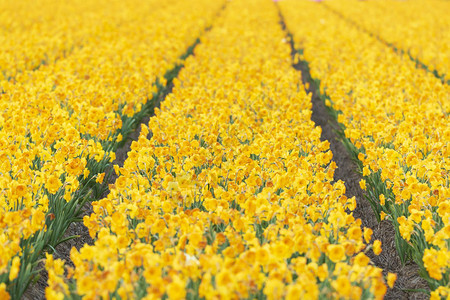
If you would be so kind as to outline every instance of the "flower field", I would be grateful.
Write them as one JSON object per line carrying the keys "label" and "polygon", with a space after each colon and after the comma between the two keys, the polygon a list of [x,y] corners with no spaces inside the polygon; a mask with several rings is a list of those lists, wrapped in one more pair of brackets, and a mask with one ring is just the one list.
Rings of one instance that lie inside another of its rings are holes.
{"label": "flower field", "polygon": [[[176,67],[179,59],[196,40],[200,33],[204,31],[223,4],[222,2],[195,1],[195,8],[183,1],[174,1],[166,7],[157,5],[158,1],[148,1],[144,7],[137,6],[139,1],[126,5],[121,1],[105,3],[100,1],[91,3],[94,11],[106,6],[112,11],[104,10],[110,16],[94,26],[79,27],[78,31],[87,28],[82,43],[76,47],[74,40],[72,54],[42,65],[35,71],[31,56],[25,50],[17,53],[14,77],[7,75],[1,82],[0,104],[1,108],[1,208],[0,293],[7,291],[14,298],[19,298],[37,271],[37,263],[47,251],[64,241],[63,236],[69,225],[80,217],[81,205],[102,194],[106,186],[101,186],[108,166],[114,158],[114,150],[136,120],[130,117],[145,109],[146,105],[158,91],[158,85],[165,83],[165,73]],[[69,10],[84,9],[76,1]],[[43,36],[53,36],[52,32],[42,31]],[[29,51],[35,55],[33,48],[41,46],[32,44]],[[176,15],[178,22],[167,22]],[[48,14],[40,17],[52,18],[50,9]],[[94,19],[97,23],[100,16],[96,15]],[[12,50],[5,49],[5,55]],[[46,46],[52,47],[50,40]]]}
{"label": "flower field", "polygon": [[[338,121],[342,124],[348,147],[359,161],[363,177],[361,184],[380,219],[389,218],[394,224],[396,232],[396,245],[403,263],[412,258],[418,265],[432,288],[441,288],[443,294],[448,295],[450,268],[450,226],[449,151],[450,129],[448,121],[450,87],[425,70],[418,70],[407,55],[399,55],[373,37],[362,32],[325,8],[319,8],[308,2],[286,1],[280,4],[285,15],[288,28],[293,28],[293,35],[298,47],[304,49],[303,58],[309,62],[312,76],[320,80],[324,99],[337,114]],[[321,36],[309,35],[310,31],[321,31]],[[304,23],[306,18],[317,19],[322,21]],[[418,111],[423,112],[420,118],[416,115]],[[355,39],[359,43],[350,43]]]}
{"label": "flower field", "polygon": [[[0,299],[20,299],[31,293],[31,297],[51,299],[337,299],[398,299],[400,294],[435,299],[450,299],[450,127],[449,46],[450,18],[444,13],[450,4],[444,0],[330,0],[319,2],[304,0],[174,0],[80,1],[0,1],[0,163]],[[379,222],[388,222],[392,228],[393,250],[403,265],[415,265],[414,280],[425,281],[425,287],[409,290],[401,284],[409,279],[373,258],[390,248],[379,240],[377,229],[364,226],[365,221],[354,216],[354,210],[366,200]],[[323,129],[312,121],[314,111],[312,89],[328,109],[327,118],[337,126],[334,130],[354,162],[362,197],[348,197],[349,176],[343,181],[336,178],[339,154],[323,136]],[[81,221],[92,240],[63,255],[57,246],[80,237],[67,235],[69,226]],[[115,153],[131,142],[126,159],[120,162]],[[302,82],[302,72],[310,72],[311,82]],[[308,65],[308,71],[298,69],[297,64]],[[131,143],[133,132],[140,132]]]}
{"label": "flower field", "polygon": [[[443,15],[450,10],[450,5],[448,1],[428,1],[425,7],[423,1],[409,1],[407,6],[398,1],[370,1],[366,3],[351,1],[339,1],[326,3],[336,12],[343,15],[357,25],[362,27],[385,42],[390,44],[404,52],[409,54],[414,59],[422,63],[444,80],[450,81],[450,47],[448,41],[450,38],[450,19]],[[370,15],[361,19],[359,16],[364,13]],[[433,9],[427,9],[430,5]]]}

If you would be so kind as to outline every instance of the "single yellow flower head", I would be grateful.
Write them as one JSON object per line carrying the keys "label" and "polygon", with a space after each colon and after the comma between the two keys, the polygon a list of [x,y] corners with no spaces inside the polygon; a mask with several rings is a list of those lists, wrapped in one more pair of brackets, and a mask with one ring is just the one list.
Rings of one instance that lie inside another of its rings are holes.
{"label": "single yellow flower head", "polygon": [[343,246],[341,245],[328,245],[327,248],[327,254],[331,261],[335,262],[335,263],[343,260],[346,258],[345,254],[345,250]]}
{"label": "single yellow flower head", "polygon": [[397,278],[397,274],[393,273],[391,273],[389,272],[387,276],[387,282],[389,287],[392,288],[393,288],[394,285]]}
{"label": "single yellow flower head", "polygon": [[366,190],[366,183],[365,179],[361,179],[359,183],[359,184],[361,188],[361,189]]}
{"label": "single yellow flower head", "polygon": [[17,278],[20,269],[21,261],[20,263],[20,258],[19,256],[15,256],[12,261],[12,263],[9,275],[9,280],[11,281]]}
{"label": "single yellow flower head", "polygon": [[380,240],[375,240],[373,243],[373,252],[377,255],[379,255],[382,251],[382,247],[381,249],[382,243]]}

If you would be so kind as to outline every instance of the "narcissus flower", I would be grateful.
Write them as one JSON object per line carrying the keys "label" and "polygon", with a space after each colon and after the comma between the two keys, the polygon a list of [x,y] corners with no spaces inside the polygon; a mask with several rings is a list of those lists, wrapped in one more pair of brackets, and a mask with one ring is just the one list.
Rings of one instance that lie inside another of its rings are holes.
{"label": "narcissus flower", "polygon": [[327,254],[331,261],[335,262],[335,263],[343,260],[346,258],[345,254],[345,250],[343,246],[341,245],[328,245],[327,248]]}
{"label": "narcissus flower", "polygon": [[45,182],[45,186],[47,189],[51,194],[55,194],[60,188],[62,185],[62,183],[58,175],[50,175],[46,183]]}
{"label": "narcissus flower", "polygon": [[8,300],[10,299],[10,295],[9,294],[6,290],[6,284],[4,283],[0,283],[0,298],[3,299]]}
{"label": "narcissus flower", "polygon": [[361,188],[361,189],[366,190],[367,186],[366,188],[366,183],[365,179],[361,179],[359,183],[359,184]]}
{"label": "narcissus flower", "polygon": [[364,253],[360,252],[354,258],[354,263],[359,266],[364,267],[368,265],[370,261],[370,260]]}
{"label": "narcissus flower", "polygon": [[379,240],[375,240],[373,243],[373,252],[377,255],[379,255],[382,251],[382,242]]}
{"label": "narcissus flower", "polygon": [[369,243],[372,237],[373,231],[372,229],[368,228],[364,228],[364,239],[366,243]]}
{"label": "narcissus flower", "polygon": [[9,280],[11,281],[15,279],[18,275],[20,268],[21,263],[20,261],[20,257],[17,256],[13,258],[11,268],[9,274]]}
{"label": "narcissus flower", "polygon": [[397,274],[393,273],[388,273],[387,278],[387,282],[389,287],[392,288],[393,288],[394,285],[397,278]]}
{"label": "narcissus flower", "polygon": [[334,281],[332,283],[333,288],[338,292],[339,298],[342,297],[349,297],[351,293],[352,287],[349,280],[346,276],[341,275]]}

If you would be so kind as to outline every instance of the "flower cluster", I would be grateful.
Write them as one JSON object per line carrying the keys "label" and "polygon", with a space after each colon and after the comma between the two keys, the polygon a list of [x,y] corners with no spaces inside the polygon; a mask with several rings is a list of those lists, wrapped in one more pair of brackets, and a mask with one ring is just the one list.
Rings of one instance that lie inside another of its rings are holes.
{"label": "flower cluster", "polygon": [[[80,46],[88,30],[92,29],[93,22],[89,19],[94,16],[93,12],[98,8],[93,1],[63,1],[57,2],[49,0],[38,0],[33,2],[19,1],[3,1],[0,5],[0,42],[1,46],[0,55],[0,80],[10,80],[21,73],[38,68],[44,64],[50,64],[68,54],[72,48]],[[106,6],[107,0],[102,2]]]}
{"label": "flower cluster", "polygon": [[[177,65],[181,57],[209,25],[223,3],[219,1],[200,0],[191,2],[181,1],[130,1],[77,1],[73,0],[50,5],[48,1],[37,1],[38,10],[20,9],[17,14],[28,12],[34,16],[0,20],[5,24],[1,29],[19,36],[19,32],[33,36],[36,28],[40,33],[35,38],[42,37],[36,45],[34,39],[8,37],[8,41],[19,45],[2,44],[0,58],[12,63],[3,65],[10,71],[0,81],[0,292],[8,291],[12,298],[20,298],[36,270],[38,260],[61,241],[65,231],[72,221],[78,217],[83,203],[102,194],[98,187],[102,182],[106,168],[114,158],[113,150],[119,141],[124,117],[132,118],[156,93],[158,84],[165,84],[165,74]],[[27,1],[10,2],[11,9],[26,5]],[[15,60],[9,56],[14,47],[20,47]],[[41,60],[43,55],[49,59],[37,69],[36,62]],[[42,28],[32,20],[42,20]],[[67,21],[61,21],[68,13]],[[64,14],[57,16],[56,10]]]}
{"label": "flower cluster", "polygon": [[[345,142],[359,160],[363,179],[359,185],[365,189],[375,211],[381,219],[388,218],[396,226],[398,251],[404,263],[411,258],[418,264],[433,290],[433,297],[448,297],[450,290],[450,182],[449,178],[450,164],[450,129],[449,125],[450,100],[450,87],[423,69],[417,68],[407,55],[400,54],[368,34],[351,24],[320,4],[315,4],[308,1],[284,1],[280,3],[288,28],[293,32],[296,47],[303,49],[303,58],[309,62],[312,76],[319,80],[324,100],[337,114],[338,121],[344,126]],[[425,40],[421,45],[426,46],[433,43]],[[396,23],[392,27],[401,25]]]}
{"label": "flower cluster", "polygon": [[[328,142],[320,140],[321,131],[311,120],[311,100],[301,83],[301,74],[292,67],[291,50],[280,24],[276,7],[272,2],[263,0],[236,0],[229,3],[211,30],[203,37],[193,56],[186,60],[185,67],[174,82],[174,88],[149,123],[142,126],[139,139],[133,143],[123,167],[115,166],[118,178],[107,197],[93,203],[94,213],[83,220],[96,244],[72,250],[71,257],[75,267],[67,271],[74,287],[68,293],[86,298],[157,299],[211,298],[233,299],[244,298],[293,299],[340,298],[382,298],[387,289],[382,270],[372,265],[366,253],[372,233],[349,213],[355,208],[355,198],[346,198],[344,182],[333,182],[335,166]],[[381,246],[378,241],[372,246],[375,253],[380,254]],[[396,275],[390,274],[386,280],[391,287]],[[53,293],[54,282],[49,282],[48,294]],[[58,286],[61,298],[67,291]]]}
{"label": "flower cluster", "polygon": [[359,26],[380,37],[382,40],[407,53],[422,63],[432,71],[434,71],[445,80],[450,81],[450,47],[448,42],[450,39],[450,19],[447,12],[450,11],[450,3],[446,1],[433,0],[393,1],[388,0],[372,1],[363,1],[339,0],[337,1],[329,1],[326,4]]}

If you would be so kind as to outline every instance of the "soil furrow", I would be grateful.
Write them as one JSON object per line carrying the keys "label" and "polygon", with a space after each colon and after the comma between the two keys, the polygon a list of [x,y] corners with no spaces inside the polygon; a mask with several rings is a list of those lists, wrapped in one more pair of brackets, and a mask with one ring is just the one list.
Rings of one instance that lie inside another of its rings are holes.
{"label": "soil furrow", "polygon": [[373,230],[373,240],[381,240],[383,252],[378,257],[370,250],[367,254],[370,258],[373,264],[382,269],[385,274],[389,272],[397,274],[397,279],[393,288],[388,290],[384,299],[428,299],[429,296],[419,292],[409,292],[405,290],[424,289],[428,289],[426,281],[418,275],[418,266],[415,264],[409,264],[402,266],[395,244],[395,233],[394,228],[391,222],[385,220],[379,223],[365,195],[359,184],[362,177],[358,170],[358,166],[342,142],[339,133],[342,127],[332,115],[322,99],[319,87],[315,80],[311,76],[308,62],[301,60],[295,63],[295,58],[303,49],[296,49],[294,43],[292,35],[288,29],[280,10],[279,9],[280,23],[286,33],[287,39],[291,46],[291,53],[293,61],[293,67],[301,72],[301,79],[307,92],[311,94],[312,108],[312,119],[316,125],[322,127],[321,141],[327,140],[330,144],[330,149],[333,154],[333,159],[337,166],[334,176],[335,181],[342,180],[346,185],[346,197],[355,197],[357,203],[357,207],[353,212],[353,217],[361,219],[362,223],[362,227],[367,227]]}

